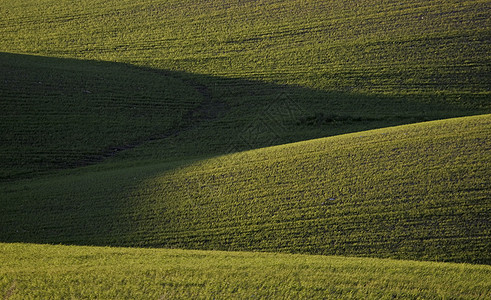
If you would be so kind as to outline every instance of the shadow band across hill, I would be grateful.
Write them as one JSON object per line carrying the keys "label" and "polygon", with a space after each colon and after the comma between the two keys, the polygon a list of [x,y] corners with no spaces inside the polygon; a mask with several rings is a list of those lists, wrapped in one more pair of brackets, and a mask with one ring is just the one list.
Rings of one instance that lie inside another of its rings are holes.
{"label": "shadow band across hill", "polygon": [[369,256],[419,260],[431,260],[489,264],[489,256],[485,249],[490,240],[486,233],[489,216],[487,174],[489,170],[483,151],[490,147],[484,138],[491,130],[490,115],[466,120],[454,120],[410,127],[400,127],[262,149],[201,160],[171,163],[159,162],[137,166],[107,165],[105,169],[92,167],[65,171],[58,176],[1,185],[0,241],[86,245],[225,250],[246,250],[319,254]]}
{"label": "shadow band across hill", "polygon": [[[191,177],[175,182],[172,176],[206,157],[340,134],[415,122],[479,113],[479,108],[466,108],[437,98],[433,103],[414,96],[392,97],[310,89],[303,87],[234,78],[225,78],[141,67],[118,63],[54,58],[2,53],[0,57],[0,107],[4,114],[0,122],[2,142],[0,156],[2,167],[0,186],[0,242],[58,243],[89,245],[213,248],[217,241],[210,232],[198,238],[198,232],[187,232],[189,239],[185,242],[179,240],[181,232],[186,232],[186,215],[177,215],[175,219],[162,219],[166,206],[145,205],[167,189],[177,188],[165,201],[179,201],[190,195],[206,196],[219,179],[199,176],[210,171],[191,171]],[[226,233],[216,232],[223,244],[219,249],[266,249],[235,237],[236,246],[227,245]],[[151,231],[158,222],[160,230],[167,227],[177,229],[165,242]],[[154,182],[163,174],[170,174],[170,181]],[[185,212],[189,201],[184,201],[176,212]],[[193,214],[211,214],[193,207]],[[253,225],[242,233],[246,236],[255,230]],[[338,254],[359,254],[341,249]],[[311,249],[311,253],[326,254],[320,250]],[[95,165],[82,170],[77,167]],[[223,206],[227,210],[233,211],[233,207]],[[322,230],[316,226],[308,230]],[[267,208],[262,213],[271,213]],[[201,202],[199,208],[207,206]]]}
{"label": "shadow band across hill", "polygon": [[478,108],[464,108],[457,104],[450,104],[439,98],[429,102],[416,96],[392,97],[310,89],[303,87],[234,78],[226,78],[141,67],[120,63],[55,58],[5,53],[0,53],[0,108],[3,112],[0,138],[2,142],[0,157],[3,166],[0,181],[10,181],[23,178],[33,178],[39,174],[67,168],[75,168],[98,163],[118,155],[126,159],[184,159],[188,157],[208,156],[382,127],[480,113]]}

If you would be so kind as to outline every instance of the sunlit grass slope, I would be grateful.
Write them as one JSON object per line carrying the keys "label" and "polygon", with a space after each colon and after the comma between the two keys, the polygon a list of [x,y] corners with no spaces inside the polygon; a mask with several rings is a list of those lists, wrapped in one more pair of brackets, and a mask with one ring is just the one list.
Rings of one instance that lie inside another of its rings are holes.
{"label": "sunlit grass slope", "polygon": [[0,206],[0,240],[7,242],[35,242],[166,247],[231,250],[253,250],[366,256],[481,263],[491,264],[489,248],[490,190],[490,150],[491,116],[483,115],[422,123],[350,134],[261,149],[196,161],[165,163],[151,162],[147,165],[131,166],[106,164],[39,179],[3,184]]}
{"label": "sunlit grass slope", "polygon": [[261,253],[150,249],[104,248],[73,246],[59,246],[16,244],[0,244],[0,295],[4,299],[116,299],[220,299],[224,298],[243,299],[257,298],[334,299],[488,299],[491,295],[491,266],[362,258]]}
{"label": "sunlit grass slope", "polygon": [[54,0],[4,0],[0,6],[0,51],[66,57],[126,62],[196,73],[256,79],[308,86],[325,90],[345,90],[375,93],[432,94],[436,92],[455,96],[452,101],[473,101],[457,97],[468,94],[489,93],[489,83],[482,79],[489,73],[490,46],[487,42],[490,34],[489,2],[484,0],[460,1],[430,1],[424,0],[396,1],[390,0],[336,1],[293,0],[271,1],[137,0],[86,0],[82,1]]}
{"label": "sunlit grass slope", "polygon": [[139,200],[138,211],[152,217],[140,219],[140,234],[150,237],[143,243],[154,246],[180,246],[211,249],[249,249],[327,254],[366,255],[418,259],[465,261],[490,263],[489,236],[491,169],[490,149],[491,119],[489,114],[485,116],[424,123],[309,141],[229,155],[200,162],[162,175],[150,180],[135,194]]}

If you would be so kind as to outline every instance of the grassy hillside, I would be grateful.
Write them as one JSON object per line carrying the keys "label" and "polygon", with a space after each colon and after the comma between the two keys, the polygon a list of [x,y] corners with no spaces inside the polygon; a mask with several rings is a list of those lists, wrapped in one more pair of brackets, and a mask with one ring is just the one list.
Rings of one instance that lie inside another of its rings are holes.
{"label": "grassy hillside", "polygon": [[[490,298],[491,290],[489,266],[412,262],[407,259],[490,264],[491,110],[491,3],[486,0],[407,0],[322,0],[207,1],[201,0],[1,0],[0,5],[0,212],[0,294],[5,299],[42,298],[237,298],[256,297],[279,298]],[[300,253],[296,255],[173,250],[169,248]],[[164,250],[81,247],[85,245],[168,248]],[[6,243],[64,243],[78,247]]]}
{"label": "grassy hillside", "polygon": [[0,244],[0,295],[5,299],[24,299],[28,298],[47,299],[79,299],[83,298],[100,299],[194,299],[227,298],[242,299],[251,298],[340,299],[415,299],[419,298],[432,299],[442,298],[463,299],[487,299],[491,294],[491,267],[475,265],[340,257],[274,254],[266,253],[143,249],[76,247],[18,244]]}
{"label": "grassy hillside", "polygon": [[490,33],[489,4],[486,0],[461,1],[428,1],[418,0],[404,1],[315,1],[311,0],[277,1],[216,1],[172,0],[163,2],[156,0],[94,0],[88,1],[30,0],[22,2],[7,0],[0,7],[3,17],[0,26],[0,51],[111,61],[118,61],[195,73],[255,79],[301,85],[326,90],[344,90],[375,93],[432,94],[436,92],[452,95],[489,93],[489,83],[483,80],[483,76],[489,74],[489,45],[488,40]]}
{"label": "grassy hillside", "polygon": [[[128,64],[53,58],[37,56],[0,53],[0,107],[4,113],[0,125],[0,160],[3,164],[0,179],[9,181],[36,176],[50,171],[94,164],[115,156],[120,160],[137,159],[182,160],[190,157],[214,155],[387,126],[475,113],[479,110],[447,104],[437,101],[425,104],[382,96],[369,96],[360,94],[318,91],[306,88],[238,79],[230,79],[133,66]],[[325,113],[319,105],[319,98],[332,109]]]}
{"label": "grassy hillside", "polygon": [[203,160],[165,163],[109,164],[67,172],[61,175],[2,184],[2,194],[6,195],[0,204],[0,240],[7,242],[33,242],[197,248],[202,249],[280,251],[318,254],[332,254],[481,263],[490,264],[489,242],[490,143],[491,117],[486,115],[429,122],[351,134],[261,149]]}
{"label": "grassy hillside", "polygon": [[0,180],[13,180],[60,168],[79,166],[113,156],[119,151],[145,144],[134,151],[124,151],[122,158],[178,160],[197,156],[214,155],[370,129],[430,120],[491,112],[489,90],[490,30],[488,1],[354,1],[217,1],[97,0],[93,1],[43,0],[14,1],[5,0],[0,5],[0,73],[0,108],[5,112],[1,123],[2,169]]}

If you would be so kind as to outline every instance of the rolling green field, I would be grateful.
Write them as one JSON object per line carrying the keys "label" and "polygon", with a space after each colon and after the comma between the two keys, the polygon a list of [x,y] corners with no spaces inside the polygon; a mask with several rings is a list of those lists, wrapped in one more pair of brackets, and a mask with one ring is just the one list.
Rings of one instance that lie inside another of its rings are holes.
{"label": "rolling green field", "polygon": [[423,299],[487,299],[491,294],[491,266],[366,258],[349,258],[338,256],[297,255],[285,254],[240,252],[202,251],[167,249],[149,249],[13,244],[0,244],[0,295],[7,299],[68,299],[219,299],[272,299]]}
{"label": "rolling green field", "polygon": [[[491,127],[491,3],[486,0],[453,1],[419,0],[400,1],[282,0],[246,1],[146,0],[4,0],[0,2],[0,250],[0,295],[7,299],[42,298],[216,298],[484,298],[490,297]],[[87,246],[135,247],[131,248],[100,248]],[[36,244],[64,244],[73,246],[49,246]]]}
{"label": "rolling green field", "polygon": [[135,1],[113,0],[77,1],[33,0],[19,1],[7,0],[2,2],[1,47],[6,52],[121,62],[208,75],[253,79],[299,85],[330,91],[353,91],[388,94],[401,93],[433,95],[437,92],[454,95],[489,93],[489,83],[481,79],[489,73],[489,43],[486,42],[490,35],[489,2],[484,0],[464,1],[430,1],[414,0],[402,2],[365,0],[361,1],[314,1],[310,0],[276,1],[171,1],[143,0]]}
{"label": "rolling green field", "polygon": [[409,1],[402,3],[391,1],[223,1],[210,3],[206,1],[124,1],[120,0],[62,1],[45,0],[15,1],[5,0],[0,5],[0,34],[1,68],[1,108],[5,112],[2,123],[3,180],[14,180],[65,167],[84,165],[115,154],[111,149],[123,149],[146,142],[148,146],[131,153],[125,150],[125,158],[178,160],[196,156],[213,155],[395,125],[491,112],[489,97],[490,24],[488,1]]}
{"label": "rolling green field", "polygon": [[248,151],[202,160],[160,163],[104,164],[46,177],[3,184],[2,216],[0,238],[3,242],[37,242],[100,245],[232,250],[253,250],[367,256],[478,263],[490,264],[488,219],[490,210],[489,196],[491,115],[484,115],[415,124],[350,134]]}

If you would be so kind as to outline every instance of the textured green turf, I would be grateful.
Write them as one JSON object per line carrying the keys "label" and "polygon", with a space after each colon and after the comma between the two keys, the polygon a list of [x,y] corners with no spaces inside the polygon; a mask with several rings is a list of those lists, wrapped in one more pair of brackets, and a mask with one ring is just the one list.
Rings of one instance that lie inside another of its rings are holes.
{"label": "textured green turf", "polygon": [[184,159],[188,157],[218,154],[407,123],[491,112],[489,97],[489,4],[485,1],[355,1],[196,1],[116,0],[67,1],[41,0],[17,1],[5,0],[0,5],[0,70],[0,108],[4,112],[0,126],[2,172],[0,181],[36,176],[40,172],[92,163],[137,145],[146,144],[135,152],[125,151],[123,159]]}
{"label": "textured green turf", "polygon": [[92,62],[65,59],[61,60],[41,57],[0,53],[0,107],[2,114],[0,125],[0,134],[2,142],[0,146],[0,159],[2,166],[0,173],[0,180],[11,180],[21,176],[32,176],[41,171],[71,167],[97,162],[118,152],[149,139],[172,133],[188,111],[195,109],[202,100],[202,96],[191,83],[187,83],[169,74],[148,71],[121,64]]}
{"label": "textured green turf", "polygon": [[132,66],[127,64],[66,59],[0,53],[0,103],[3,113],[0,125],[1,131],[0,160],[3,166],[0,173],[0,181],[11,181],[21,178],[31,178],[50,171],[98,163],[116,156],[117,160],[138,159],[180,160],[198,156],[220,154],[368,129],[476,113],[479,109],[447,104],[439,100],[426,103],[394,97],[319,91],[307,88],[236,79],[230,79]]}
{"label": "textured green turf", "polygon": [[4,299],[212,299],[272,299],[445,299],[488,299],[491,295],[491,266],[364,258],[352,258],[325,256],[240,252],[202,251],[182,250],[77,247],[19,244],[0,244],[0,295]]}
{"label": "textured green turf", "polygon": [[37,0],[19,1],[5,0],[0,7],[3,17],[0,26],[0,51],[66,57],[127,62],[195,73],[255,79],[301,85],[325,90],[358,91],[373,93],[433,94],[437,92],[452,95],[489,93],[489,83],[482,78],[489,73],[489,2],[484,0],[462,1],[425,1],[421,0],[399,1],[315,1],[311,0],[277,1],[218,1],[172,0],[164,2],[156,0],[125,1],[121,0],[91,0],[81,1]]}
{"label": "textured green turf", "polygon": [[231,250],[251,250],[371,256],[407,259],[490,263],[488,222],[490,209],[489,196],[490,160],[489,153],[490,115],[421,123],[351,134],[261,149],[202,160],[161,163],[154,161],[126,164],[107,164],[38,179],[6,183],[1,186],[4,197],[0,205],[0,240],[7,242],[37,242],[165,247]]}
{"label": "textured green turf", "polygon": [[[490,114],[490,96],[491,22],[489,1],[383,0],[344,1],[284,0],[273,1],[135,0],[2,0],[0,4],[0,242],[17,242],[291,252],[490,264]],[[490,277],[488,267],[369,259],[269,254],[85,248],[0,244],[0,295],[4,298],[254,298],[490,298]],[[480,116],[389,128],[398,125],[473,115]]]}

